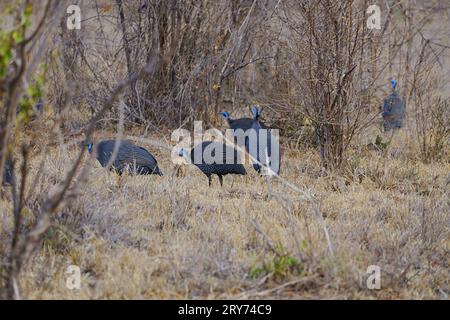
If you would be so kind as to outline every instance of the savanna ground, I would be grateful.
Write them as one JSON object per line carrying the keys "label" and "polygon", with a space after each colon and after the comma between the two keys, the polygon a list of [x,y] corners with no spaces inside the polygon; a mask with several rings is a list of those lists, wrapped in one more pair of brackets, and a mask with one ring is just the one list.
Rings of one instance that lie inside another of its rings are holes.
{"label": "savanna ground", "polygon": [[[83,188],[70,198],[44,237],[42,248],[23,272],[21,279],[22,293],[31,299],[194,298],[374,298],[398,299],[448,298],[448,264],[450,204],[449,199],[450,168],[448,164],[424,164],[416,159],[416,147],[406,129],[394,134],[391,144],[384,151],[357,149],[351,150],[346,168],[341,174],[322,176],[318,170],[318,156],[315,149],[306,149],[301,152],[284,148],[281,177],[310,194],[324,219],[334,254],[329,251],[321,220],[313,210],[307,198],[279,182],[273,182],[273,197],[269,198],[266,181],[247,166],[248,176],[226,176],[223,189],[215,179],[210,189],[205,176],[195,167],[185,165],[181,171],[170,161],[170,149],[139,143],[150,149],[158,159],[165,176],[118,176],[103,169],[95,159],[86,158],[85,163],[89,168]],[[56,181],[62,180],[80,146],[67,144],[51,150],[47,155],[37,184],[32,192],[51,193]],[[82,270],[81,290],[69,290],[66,286],[68,265],[78,265]],[[371,264],[381,267],[381,290],[369,290],[366,285],[367,269]],[[2,229],[11,228],[7,214],[11,202],[2,198],[0,222]],[[32,169],[39,167],[42,155],[31,162]],[[4,246],[8,239],[1,239]]]}

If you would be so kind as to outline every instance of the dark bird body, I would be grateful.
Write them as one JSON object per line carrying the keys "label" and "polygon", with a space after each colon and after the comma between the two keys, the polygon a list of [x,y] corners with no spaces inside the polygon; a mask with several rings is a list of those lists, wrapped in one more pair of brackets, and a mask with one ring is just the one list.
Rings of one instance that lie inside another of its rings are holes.
{"label": "dark bird body", "polygon": [[225,111],[220,113],[227,121],[228,124],[230,129],[234,130],[238,129],[242,129],[244,132],[250,128],[254,120],[250,118],[246,118],[232,119],[227,111]]}
{"label": "dark bird body", "polygon": [[[208,178],[209,186],[211,186],[212,176],[214,174],[218,176],[221,186],[223,186],[223,176],[230,174],[246,175],[246,171],[242,163],[242,159],[239,155],[237,150],[230,146],[220,142],[206,141],[194,147],[190,152],[190,156],[185,149],[181,149],[179,155],[189,159],[191,163],[198,167]],[[227,163],[227,154],[229,158]],[[198,158],[196,160],[196,153]]]}
{"label": "dark bird body", "polygon": [[230,129],[236,130],[237,129],[241,129],[244,131],[248,130],[251,126],[252,122],[252,119],[248,118],[241,118],[237,119],[228,119],[227,121],[229,125]]}
{"label": "dark bird body", "polygon": [[[141,175],[152,174],[163,175],[159,168],[156,160],[150,152],[143,148],[134,144],[131,141],[123,140],[122,140],[116,142],[120,143],[114,162],[112,164],[111,169],[115,170],[118,174],[122,174],[124,171],[128,170],[132,173]],[[89,152],[92,153],[95,148],[96,150],[96,157],[102,166],[106,167],[113,153],[116,141],[117,140],[106,140],[98,143],[94,148],[92,143],[88,144]]]}

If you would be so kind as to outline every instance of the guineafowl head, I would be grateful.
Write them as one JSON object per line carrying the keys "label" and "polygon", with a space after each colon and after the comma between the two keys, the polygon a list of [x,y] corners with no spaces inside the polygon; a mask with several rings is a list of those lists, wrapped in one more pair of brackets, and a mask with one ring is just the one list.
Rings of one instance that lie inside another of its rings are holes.
{"label": "guineafowl head", "polygon": [[178,152],[178,154],[180,157],[184,157],[188,156],[188,153],[186,149],[182,148],[180,148]]}
{"label": "guineafowl head", "polygon": [[262,110],[257,106],[252,106],[251,109],[253,120],[258,120],[261,114]]}
{"label": "guineafowl head", "polygon": [[87,139],[82,142],[82,146],[83,148],[86,147],[88,148],[88,152],[91,154],[92,153],[94,148],[94,144],[92,140],[91,139]]}
{"label": "guineafowl head", "polygon": [[161,170],[160,170],[158,166],[156,166],[154,170],[154,174],[158,175],[159,176],[163,176],[163,174]]}
{"label": "guineafowl head", "polygon": [[87,145],[89,153],[92,153],[93,147],[93,143],[92,142]]}
{"label": "guineafowl head", "polygon": [[187,150],[184,148],[180,148],[178,151],[178,156],[182,157],[183,158],[190,163],[191,161],[188,150]]}
{"label": "guineafowl head", "polygon": [[230,120],[230,115],[227,111],[223,111],[223,112],[218,113],[223,116],[226,120]]}
{"label": "guineafowl head", "polygon": [[391,81],[391,85],[393,90],[395,91],[397,84],[397,82],[395,78],[392,78]]}

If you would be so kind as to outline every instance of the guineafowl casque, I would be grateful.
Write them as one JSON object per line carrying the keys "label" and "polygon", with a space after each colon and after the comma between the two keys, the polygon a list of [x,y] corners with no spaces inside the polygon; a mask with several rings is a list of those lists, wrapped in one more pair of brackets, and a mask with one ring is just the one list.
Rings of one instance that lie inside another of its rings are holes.
{"label": "guineafowl casque", "polygon": [[[278,175],[280,171],[280,164],[281,158],[279,142],[272,134],[270,128],[260,121],[261,109],[252,106],[253,121],[250,130],[254,130],[254,132],[246,141],[246,150],[257,162],[252,159],[253,163],[253,168],[259,173],[261,173],[261,166],[268,166],[272,171]],[[262,133],[260,129],[267,130],[266,135]],[[272,154],[272,150],[276,153]]]}
{"label": "guineafowl casque", "polygon": [[[212,177],[213,173],[217,175],[221,186],[223,186],[223,176],[230,174],[246,175],[246,171],[242,163],[242,159],[239,155],[237,150],[231,146],[228,145],[221,142],[210,141],[206,141],[199,144],[190,150],[190,155],[187,150],[183,148],[179,150],[179,156],[184,157],[187,161],[196,166],[207,176],[209,185],[211,187]],[[227,162],[227,155],[232,158]],[[216,151],[221,153],[216,156]]]}
{"label": "guineafowl casque", "polygon": [[[110,168],[115,171],[120,175],[128,169],[133,174],[143,175],[150,174],[163,175],[159,168],[156,160],[152,154],[142,147],[136,145],[130,141],[126,140],[118,140],[119,145],[116,157]],[[100,142],[96,145],[92,142],[86,142],[90,154],[94,153],[97,159],[103,167],[106,167],[113,153],[116,141],[117,140],[106,140]]]}
{"label": "guineafowl casque", "polygon": [[388,131],[392,129],[397,129],[402,127],[405,116],[405,111],[406,107],[404,102],[399,95],[396,89],[397,85],[397,81],[393,78],[391,81],[392,93],[384,100],[383,105],[382,115],[384,124],[384,130]]}

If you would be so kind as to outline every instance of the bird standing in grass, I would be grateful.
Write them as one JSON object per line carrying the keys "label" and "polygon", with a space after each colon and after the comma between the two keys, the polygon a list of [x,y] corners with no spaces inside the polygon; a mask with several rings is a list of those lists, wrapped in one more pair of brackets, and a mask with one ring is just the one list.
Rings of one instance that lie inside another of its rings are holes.
{"label": "bird standing in grass", "polygon": [[190,163],[196,166],[207,176],[209,185],[211,186],[213,174],[217,175],[221,186],[223,186],[223,176],[229,174],[246,175],[246,171],[242,163],[242,159],[236,149],[221,142],[211,141],[205,141],[196,146],[189,152],[183,148],[179,150],[179,155],[186,159]]}
{"label": "bird standing in grass", "polygon": [[130,141],[126,140],[104,140],[95,145],[93,142],[86,142],[90,154],[94,153],[97,159],[103,167],[107,166],[114,152],[116,141],[119,144],[115,158],[111,165],[111,169],[116,171],[120,175],[127,170],[132,174],[144,175],[149,174],[163,175],[157,164],[157,161],[151,153],[142,147],[136,145]]}
{"label": "bird standing in grass", "polygon": [[406,107],[404,102],[399,95],[397,89],[397,82],[394,78],[391,81],[392,93],[384,100],[383,105],[382,115],[384,124],[384,130],[387,131],[394,129],[402,128],[405,117],[405,111]]}

